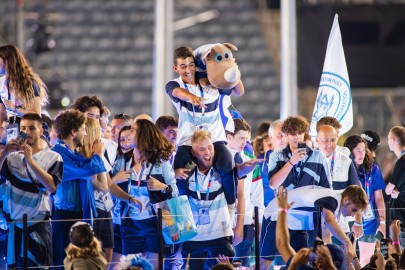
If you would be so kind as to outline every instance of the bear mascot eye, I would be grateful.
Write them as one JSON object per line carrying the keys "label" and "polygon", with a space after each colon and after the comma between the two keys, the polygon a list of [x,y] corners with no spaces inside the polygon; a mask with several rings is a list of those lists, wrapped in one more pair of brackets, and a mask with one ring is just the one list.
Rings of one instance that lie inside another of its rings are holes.
{"label": "bear mascot eye", "polygon": [[218,62],[221,62],[223,58],[224,57],[220,54],[218,54],[215,56],[215,60]]}
{"label": "bear mascot eye", "polygon": [[224,55],[225,59],[229,59],[229,57],[230,57],[228,52],[225,52]]}

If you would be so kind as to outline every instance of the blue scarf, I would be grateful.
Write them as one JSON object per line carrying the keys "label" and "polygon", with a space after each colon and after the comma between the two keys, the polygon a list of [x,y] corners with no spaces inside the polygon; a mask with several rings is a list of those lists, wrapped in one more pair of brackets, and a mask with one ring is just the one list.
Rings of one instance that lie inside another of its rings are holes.
{"label": "blue scarf", "polygon": [[82,203],[83,219],[91,219],[91,211],[97,216],[94,194],[91,180],[89,177],[106,171],[104,164],[100,156],[94,155],[90,158],[83,157],[80,153],[74,152],[62,141],[58,139],[57,143],[52,150],[60,154],[63,160],[64,171],[63,172],[62,182],[74,180],[79,180],[80,194],[80,198]]}

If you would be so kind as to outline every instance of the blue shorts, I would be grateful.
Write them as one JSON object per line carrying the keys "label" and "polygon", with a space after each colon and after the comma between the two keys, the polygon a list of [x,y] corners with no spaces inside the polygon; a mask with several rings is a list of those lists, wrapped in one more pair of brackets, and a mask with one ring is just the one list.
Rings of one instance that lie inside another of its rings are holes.
{"label": "blue shorts", "polygon": [[110,210],[109,212],[105,211],[98,208],[97,209],[97,217],[94,221],[93,227],[96,235],[101,242],[103,248],[114,248],[114,237],[112,219]]}
{"label": "blue shorts", "polygon": [[121,226],[122,248],[122,254],[125,255],[138,253],[142,252],[146,252],[159,253],[159,242],[157,230],[157,219],[154,217],[148,219],[142,220],[134,220],[127,218],[122,219]]}
{"label": "blue shorts", "polygon": [[[273,261],[277,255],[279,255],[276,245],[276,221],[271,221],[270,218],[266,219],[263,217],[262,227],[260,239],[260,257],[266,260]],[[308,235],[307,231],[303,230],[289,230],[290,236],[290,244],[295,251],[297,251],[304,247],[308,247]]]}
{"label": "blue shorts", "polygon": [[376,242],[376,235],[374,234],[363,234],[363,236],[362,236],[357,240],[363,242],[372,243]]}

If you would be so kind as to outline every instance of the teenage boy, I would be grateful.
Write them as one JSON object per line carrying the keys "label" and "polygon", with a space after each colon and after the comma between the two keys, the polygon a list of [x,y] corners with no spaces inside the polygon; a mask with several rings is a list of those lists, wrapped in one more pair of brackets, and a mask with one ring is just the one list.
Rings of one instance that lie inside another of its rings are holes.
{"label": "teenage boy", "polygon": [[[287,135],[288,146],[281,150],[272,152],[269,158],[268,171],[270,186],[273,190],[281,186],[287,189],[291,189],[311,185],[319,186],[327,188],[331,188],[330,176],[325,157],[322,153],[307,146],[302,148],[298,148],[298,143],[304,141],[304,135],[309,131],[309,125],[306,119],[300,116],[291,116],[284,120],[282,127],[282,132]],[[263,269],[267,269],[277,253],[275,246],[275,228],[276,222],[264,217],[262,226],[261,239],[261,264]],[[303,223],[300,229],[291,230],[291,246],[296,250],[311,245],[315,238],[315,233],[312,227]],[[303,210],[303,215],[312,216],[314,209]]]}
{"label": "teenage boy", "polygon": [[22,220],[23,214],[28,213],[28,230],[29,234],[28,243],[28,266],[33,267],[49,267],[53,265],[52,238],[52,231],[50,222],[50,217],[51,209],[49,201],[49,195],[54,192],[61,181],[63,173],[63,164],[61,156],[57,153],[50,150],[46,144],[42,144],[40,139],[43,131],[41,117],[33,113],[27,113],[22,116],[19,130],[27,134],[27,138],[24,142],[16,139],[9,142],[0,156],[1,177],[5,180],[6,198],[4,207],[5,211],[14,222],[10,223],[10,229],[8,237],[8,246],[7,259],[9,266],[22,267],[22,241],[23,237],[22,224]]}
{"label": "teenage boy", "polygon": [[93,146],[93,156],[90,158],[86,158],[77,152],[75,148],[83,146],[84,142],[84,138],[87,134],[85,125],[86,117],[83,113],[77,110],[71,109],[61,113],[55,118],[54,125],[59,140],[52,150],[60,154],[64,162],[64,172],[62,182],[58,187],[53,197],[54,210],[53,219],[55,221],[52,225],[53,237],[54,265],[63,265],[63,260],[66,255],[65,249],[69,243],[69,231],[71,226],[78,220],[84,219],[87,220],[92,219],[93,213],[97,212],[92,184],[93,176],[106,171],[103,161],[101,157],[104,152],[104,144],[100,141],[95,142]]}
{"label": "teenage boy", "polygon": [[[235,95],[240,96],[244,94],[244,87],[241,80],[233,89],[226,90],[218,89],[210,85],[203,85],[199,83],[199,79],[196,73],[196,66],[192,49],[188,47],[180,47],[174,51],[174,63],[173,70],[180,75],[179,78],[169,81],[165,87],[166,92],[170,97],[179,115],[179,121],[177,143],[177,150],[174,163],[174,169],[183,169],[192,158],[191,151],[191,137],[195,130],[205,130],[210,132],[215,147],[216,157],[214,162],[214,166],[218,171],[221,176],[222,184],[227,202],[230,206],[235,203],[235,185],[232,162],[232,157],[226,145],[226,139],[225,130],[221,121],[220,102],[221,95]],[[178,184],[180,194],[185,194],[187,191],[183,182],[179,179]]]}
{"label": "teenage boy", "polygon": [[287,140],[287,136],[281,131],[283,121],[279,119],[272,122],[268,130],[268,135],[272,146],[270,150],[266,151],[264,155],[265,160],[261,166],[261,172],[263,185],[264,195],[264,206],[267,206],[270,201],[274,198],[274,194],[273,190],[269,187],[268,169],[269,157],[272,152],[281,150],[285,148],[288,144]]}
{"label": "teenage boy", "polygon": [[[263,188],[261,176],[253,179],[254,172],[250,172],[245,178],[238,179],[237,192],[237,208],[236,225],[234,229],[234,237],[235,253],[236,257],[242,261],[242,265],[246,267],[250,266],[249,260],[253,243],[255,233],[254,222],[254,207],[259,207],[259,218],[260,224],[262,219],[264,209]],[[250,137],[251,129],[250,125],[244,119],[234,119],[234,124],[235,128],[233,133],[227,131],[227,136],[228,146],[235,159],[235,163],[241,164],[245,161],[253,159],[247,155],[243,151]]]}

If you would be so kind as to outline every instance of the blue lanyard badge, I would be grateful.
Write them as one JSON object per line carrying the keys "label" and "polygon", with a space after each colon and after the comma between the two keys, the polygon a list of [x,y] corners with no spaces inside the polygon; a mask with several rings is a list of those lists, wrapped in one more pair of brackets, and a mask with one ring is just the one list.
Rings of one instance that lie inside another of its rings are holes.
{"label": "blue lanyard badge", "polygon": [[370,189],[371,183],[371,174],[372,173],[368,174],[364,172],[365,188],[367,196],[370,200],[371,196],[370,198],[371,195]]}
{"label": "blue lanyard badge", "polygon": [[[368,174],[364,171],[363,177],[364,175],[364,182],[365,189],[369,202],[373,201],[372,200],[371,195],[371,174],[372,173]],[[363,220],[366,221],[374,220],[376,218],[374,212],[373,208],[371,203],[369,203],[366,210],[363,211]]]}
{"label": "blue lanyard badge", "polygon": [[[293,167],[293,171],[295,180],[295,184],[296,186],[298,185],[299,177],[301,173],[302,169],[302,161],[300,161],[295,165]],[[298,168],[300,169],[298,172]]]}
{"label": "blue lanyard badge", "polygon": [[[200,84],[198,84],[198,85],[200,92],[201,98],[204,99],[204,92]],[[203,106],[201,109],[202,116],[206,115],[205,114],[205,109]],[[184,84],[185,89],[189,91],[188,85],[186,84]],[[192,106],[193,110],[193,114],[195,115],[195,112],[194,105]]]}
{"label": "blue lanyard badge", "polygon": [[333,178],[334,165],[335,161],[335,152],[333,152],[331,160],[330,173],[331,177]]}
{"label": "blue lanyard badge", "polygon": [[[204,178],[204,183],[207,176],[209,177],[208,188],[207,186],[206,196],[206,200],[210,199],[209,198],[209,195],[212,181],[213,175],[213,169],[211,169],[210,172],[211,173]],[[201,200],[201,196],[199,187],[198,176],[197,178],[198,170],[197,169],[195,172],[195,182],[197,195],[199,200]]]}

